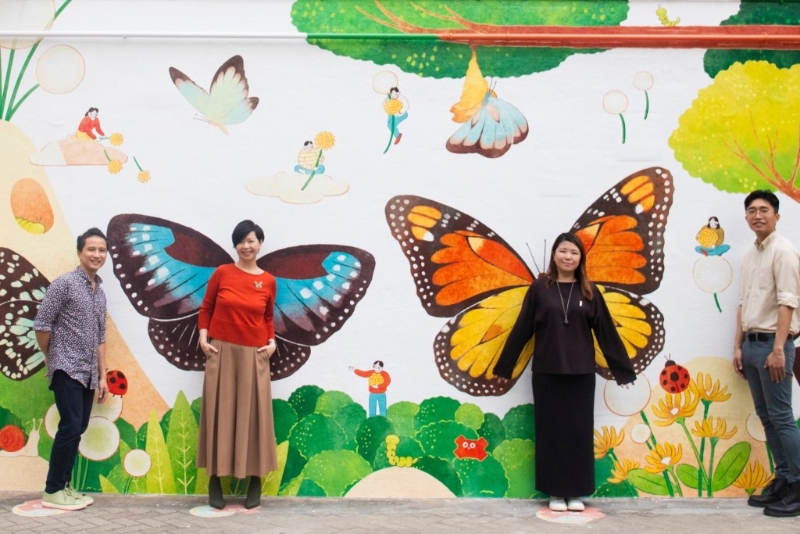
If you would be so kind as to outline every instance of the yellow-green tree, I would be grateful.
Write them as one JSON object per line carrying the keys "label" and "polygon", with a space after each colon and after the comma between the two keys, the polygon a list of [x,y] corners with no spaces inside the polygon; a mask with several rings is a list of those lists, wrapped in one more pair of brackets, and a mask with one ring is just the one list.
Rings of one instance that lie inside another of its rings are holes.
{"label": "yellow-green tree", "polygon": [[701,90],[692,105],[679,119],[679,126],[671,135],[669,143],[677,159],[691,175],[711,184],[722,191],[744,193],[759,188],[771,187],[800,202],[800,190],[797,183],[800,158],[800,64],[789,68],[780,68],[766,61],[748,61],[743,64],[738,62],[718,74],[711,85]]}

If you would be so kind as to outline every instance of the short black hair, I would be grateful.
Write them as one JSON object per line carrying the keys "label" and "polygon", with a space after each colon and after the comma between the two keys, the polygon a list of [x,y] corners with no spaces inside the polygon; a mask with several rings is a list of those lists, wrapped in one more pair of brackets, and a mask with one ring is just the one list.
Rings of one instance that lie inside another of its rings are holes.
{"label": "short black hair", "polygon": [[375,365],[379,365],[382,369],[384,366],[384,365],[383,361],[379,360],[375,360],[377,361],[374,361],[373,366]]}
{"label": "short black hair", "polygon": [[400,91],[398,87],[391,87],[389,91],[389,93],[395,92],[400,93]]}
{"label": "short black hair", "polygon": [[98,228],[94,227],[87,230],[77,238],[77,251],[81,253],[85,246],[86,240],[90,237],[99,237],[103,239],[107,244],[107,240],[106,235]]}
{"label": "short black hair", "polygon": [[744,202],[745,211],[753,201],[760,199],[767,201],[772,207],[777,215],[779,211],[779,199],[774,193],[766,189],[762,190],[756,190],[750,193],[746,198]]}
{"label": "short black hair", "polygon": [[93,111],[99,113],[99,109],[95,107],[90,107],[86,113],[85,112],[85,116],[86,116]]}
{"label": "short black hair", "polygon": [[304,142],[304,146],[309,146],[309,145],[313,146],[314,143],[312,141],[308,140]]}
{"label": "short black hair", "polygon": [[261,227],[248,218],[248,220],[244,220],[237,224],[232,233],[232,239],[234,247],[243,241],[246,236],[251,232],[255,232],[256,237],[261,244],[264,240],[264,233]]}

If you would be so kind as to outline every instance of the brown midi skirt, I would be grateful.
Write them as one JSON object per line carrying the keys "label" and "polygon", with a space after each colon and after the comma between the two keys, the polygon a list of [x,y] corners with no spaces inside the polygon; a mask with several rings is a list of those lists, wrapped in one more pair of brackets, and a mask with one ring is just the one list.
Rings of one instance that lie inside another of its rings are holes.
{"label": "brown midi skirt", "polygon": [[262,477],[266,472],[277,470],[277,457],[273,418],[269,358],[264,354],[258,354],[255,347],[248,347],[213,339],[211,343],[219,352],[207,359],[205,373],[197,455],[197,467],[205,467],[209,475],[225,476],[232,475],[237,478],[252,476]]}

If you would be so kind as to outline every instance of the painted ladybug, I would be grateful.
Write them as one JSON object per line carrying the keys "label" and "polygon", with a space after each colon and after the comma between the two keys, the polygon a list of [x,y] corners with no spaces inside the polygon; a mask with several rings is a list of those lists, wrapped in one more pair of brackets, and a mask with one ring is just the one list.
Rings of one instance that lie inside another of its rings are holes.
{"label": "painted ladybug", "polygon": [[126,394],[128,390],[128,383],[124,373],[118,370],[112,370],[107,373],[107,382],[109,394],[122,396]]}
{"label": "painted ladybug", "polygon": [[672,360],[668,359],[663,370],[661,372],[659,378],[659,382],[662,388],[669,393],[675,394],[683,392],[689,385],[691,378],[688,370],[684,367]]}

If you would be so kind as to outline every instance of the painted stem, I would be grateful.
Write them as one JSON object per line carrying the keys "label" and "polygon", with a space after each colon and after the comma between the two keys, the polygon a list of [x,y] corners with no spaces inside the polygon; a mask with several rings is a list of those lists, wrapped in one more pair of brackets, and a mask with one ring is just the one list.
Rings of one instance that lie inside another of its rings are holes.
{"label": "painted stem", "polygon": [[395,115],[391,115],[391,125],[389,142],[388,142],[386,147],[384,151],[383,150],[384,155],[389,149],[392,143],[394,137],[395,121]]}
{"label": "painted stem", "polygon": [[677,489],[680,497],[684,497],[683,496],[682,488],[678,479],[674,471],[674,467],[670,467],[669,471],[675,481],[675,486]]}
{"label": "painted stem", "polygon": [[128,481],[127,479],[123,492],[125,494],[127,494],[129,491],[130,487],[133,477],[129,475]]}
{"label": "painted stem", "polygon": [[648,448],[652,450],[652,447],[653,446],[657,445],[657,443],[652,427],[649,422],[644,411],[645,410],[641,410],[640,415],[644,422],[650,430],[650,436],[649,441],[652,441],[652,445],[648,444]]}
{"label": "painted stem", "polygon": [[6,77],[2,88],[3,100],[4,101],[8,94],[9,84],[15,51],[16,50],[12,48],[9,53],[9,58],[6,73]]}
{"label": "painted stem", "polygon": [[315,165],[315,169],[311,174],[301,189],[301,190],[305,190],[307,186],[308,186],[315,175],[316,173],[316,169],[318,166],[321,159],[323,153],[323,149],[320,149]]}
{"label": "painted stem", "polygon": [[142,168],[140,165],[137,160],[135,156],[133,158],[136,165],[140,172],[144,170]]}
{"label": "painted stem", "polygon": [[698,462],[698,466],[700,473],[702,477],[707,479],[707,475],[698,450],[686,426],[685,421],[679,420],[683,418],[679,418],[678,423],[683,429],[695,455]]}
{"label": "painted stem", "polygon": [[722,313],[722,311],[718,298],[718,296],[715,292],[714,295],[714,300],[717,308],[720,313]]}
{"label": "painted stem", "polygon": [[621,112],[619,115],[622,125],[622,144],[625,144],[626,140],[626,124],[623,116]]}
{"label": "painted stem", "polygon": [[107,151],[105,148],[103,151],[105,156],[110,163],[112,161],[110,157],[108,156]]}
{"label": "painted stem", "polygon": [[662,474],[664,476],[667,486],[670,497],[674,499],[675,495],[672,483],[669,476],[668,471],[663,471]]}
{"label": "painted stem", "polygon": [[647,91],[645,89],[644,93],[646,98],[646,107],[644,115],[644,120],[647,120],[649,112],[649,108],[650,104],[649,99],[649,95]]}
{"label": "painted stem", "polygon": [[20,106],[38,87],[39,89],[39,84],[35,84],[31,89],[26,92],[23,96],[16,104],[13,108],[10,108],[6,117],[6,120],[10,120],[16,112]]}
{"label": "painted stem", "polygon": [[2,51],[0,48],[0,117],[2,117],[4,111],[5,103],[5,96],[3,90],[3,84],[2,61]]}
{"label": "painted stem", "polygon": [[707,489],[707,495],[709,498],[713,497],[713,490],[712,486],[714,463],[715,449],[718,438],[710,438],[711,447],[708,476]]}
{"label": "painted stem", "polygon": [[[11,97],[9,101],[8,114],[7,112],[6,120],[10,120],[16,109],[14,105],[16,98],[22,79],[33,56],[41,41],[40,38],[31,48],[17,77]],[[25,96],[25,97],[32,92],[30,90]],[[38,87],[37,83],[36,87]]]}
{"label": "painted stem", "polygon": [[774,461],[770,446],[768,442],[765,443],[770,468],[770,472],[774,474],[775,470]]}

